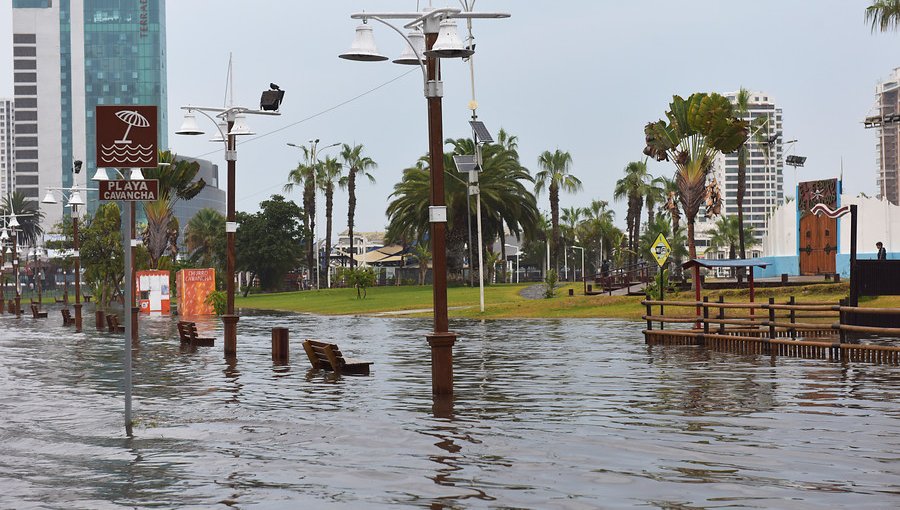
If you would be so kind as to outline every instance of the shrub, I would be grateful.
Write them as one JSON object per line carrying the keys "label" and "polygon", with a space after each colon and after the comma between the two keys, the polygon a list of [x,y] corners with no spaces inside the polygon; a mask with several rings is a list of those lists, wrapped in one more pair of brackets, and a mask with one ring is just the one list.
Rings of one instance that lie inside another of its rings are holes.
{"label": "shrub", "polygon": [[216,315],[221,315],[225,314],[227,306],[227,297],[225,291],[214,291],[209,294],[205,299],[205,303],[211,305],[215,311]]}
{"label": "shrub", "polygon": [[555,269],[550,269],[547,273],[544,281],[545,287],[544,293],[544,297],[548,299],[555,297],[556,291],[556,287],[558,280],[558,275]]}

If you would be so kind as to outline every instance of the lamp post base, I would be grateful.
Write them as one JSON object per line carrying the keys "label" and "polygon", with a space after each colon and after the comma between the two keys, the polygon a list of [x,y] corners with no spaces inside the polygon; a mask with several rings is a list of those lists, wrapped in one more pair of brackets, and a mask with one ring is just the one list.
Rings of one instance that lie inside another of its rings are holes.
{"label": "lamp post base", "polygon": [[237,324],[239,320],[239,316],[235,315],[223,315],[221,317],[224,324],[224,352],[227,358],[236,356],[236,352],[237,340],[236,336],[237,332]]}
{"label": "lamp post base", "polygon": [[0,315],[5,314],[6,309],[5,306],[6,301],[2,298],[0,298]]}
{"label": "lamp post base", "polygon": [[107,329],[106,321],[105,316],[105,311],[101,310],[95,310],[95,326],[98,331],[103,331]]}
{"label": "lamp post base", "polygon": [[21,300],[20,296],[17,295],[14,300],[15,304],[15,314],[17,318],[21,318]]}
{"label": "lamp post base", "polygon": [[457,337],[456,333],[446,332],[435,332],[425,336],[431,349],[432,369],[432,387],[433,395],[453,395],[453,360],[452,349]]}
{"label": "lamp post base", "polygon": [[82,332],[82,323],[83,325],[82,316],[82,303],[75,303],[74,306],[74,316],[75,332],[78,333]]}

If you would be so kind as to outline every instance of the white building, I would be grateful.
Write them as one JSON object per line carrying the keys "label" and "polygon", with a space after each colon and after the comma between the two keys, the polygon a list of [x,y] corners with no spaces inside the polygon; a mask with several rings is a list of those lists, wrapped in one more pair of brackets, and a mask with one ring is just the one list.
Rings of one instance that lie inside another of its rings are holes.
{"label": "white building", "polygon": [[[882,242],[887,252],[887,259],[900,259],[900,207],[891,203],[887,199],[861,196],[840,195],[840,205],[857,205],[857,247],[859,259],[873,259],[877,256],[876,242]],[[768,235],[762,239],[762,258],[771,264],[768,268],[755,274],[763,276],[777,276],[783,273],[794,275],[800,274],[799,253],[802,247],[798,241],[799,229],[797,203],[793,201],[777,208],[772,215]],[[849,277],[850,229],[851,214],[847,214],[837,220],[837,249],[834,253],[836,272],[845,277]]]}
{"label": "white building", "polygon": [[[897,141],[900,136],[900,122],[884,122],[879,124],[877,133],[878,139],[876,146],[876,159],[878,167],[877,184],[881,195],[894,204],[900,204],[900,186],[898,180],[900,173],[900,148]],[[883,119],[900,113],[900,68],[895,68],[888,79],[876,85],[876,106],[879,116]]]}
{"label": "white building", "polygon": [[[782,111],[777,105],[775,98],[765,92],[751,91],[748,112],[744,119],[750,123],[751,131],[747,144],[746,187],[743,207],[745,225],[752,226],[757,239],[764,237],[768,229],[768,219],[774,209],[784,202],[783,166]],[[734,216],[738,214],[737,199],[738,153],[717,156],[708,180],[716,179],[722,194],[722,216]],[[712,230],[719,217],[706,218],[701,211],[696,228],[698,249],[706,247]],[[737,95],[737,91],[724,94],[734,105]],[[758,251],[758,247],[747,246],[749,258],[752,251]],[[766,123],[761,128],[758,119],[766,119]]]}
{"label": "white building", "polygon": [[15,112],[13,100],[0,98],[0,197],[5,197],[14,189],[15,183],[14,179],[15,171]]}

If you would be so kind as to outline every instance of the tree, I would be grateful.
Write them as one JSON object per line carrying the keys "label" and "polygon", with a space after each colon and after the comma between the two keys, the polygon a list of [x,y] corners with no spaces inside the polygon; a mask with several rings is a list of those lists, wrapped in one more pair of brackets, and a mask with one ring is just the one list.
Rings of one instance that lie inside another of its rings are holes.
{"label": "tree", "polygon": [[626,216],[626,224],[629,243],[629,248],[633,254],[631,258],[634,263],[634,254],[637,250],[637,242],[640,231],[640,217],[646,191],[651,178],[645,161],[630,162],[624,169],[625,176],[617,181],[614,190],[614,196],[616,200],[626,199],[628,204]]}
{"label": "tree", "polygon": [[285,274],[296,267],[302,259],[302,243],[305,233],[301,226],[303,211],[294,202],[286,201],[282,195],[272,195],[270,199],[260,203],[260,211],[254,214],[238,213],[238,221],[240,225],[236,234],[237,264],[238,269],[252,273],[251,281],[258,275],[263,290],[276,290],[280,288]]}
{"label": "tree", "polygon": [[416,244],[414,254],[417,260],[419,268],[419,285],[424,285],[429,265],[431,261],[431,253],[426,245],[420,243]]}
{"label": "tree", "polygon": [[[739,231],[739,240],[740,258],[746,258],[746,243],[744,223],[744,202],[747,186],[746,168],[749,157],[746,141],[738,147],[738,165],[736,202],[738,214],[737,221],[740,226]],[[759,117],[750,123],[749,127],[755,142],[761,144],[766,156],[766,166],[768,163],[769,145],[773,140],[769,140],[769,126],[768,117]],[[750,91],[742,87],[737,94],[735,102],[735,112],[737,117],[743,119],[749,116]]]}
{"label": "tree", "polygon": [[355,287],[357,291],[357,299],[365,299],[367,296],[367,288],[375,285],[376,277],[373,269],[369,267],[361,267],[357,268],[343,268],[342,275],[346,280],[348,285]]}
{"label": "tree", "polygon": [[174,213],[174,207],[179,200],[191,200],[204,188],[206,183],[202,178],[194,181],[201,166],[195,161],[178,160],[175,154],[169,151],[160,151],[159,156],[160,165],[155,168],[143,169],[144,179],[154,179],[159,181],[159,192],[157,200],[144,203],[147,224],[141,233],[143,244],[147,248],[152,269],[159,268],[160,257],[168,250],[173,260],[178,251],[177,241],[179,233],[179,225]]}
{"label": "tree", "polygon": [[325,262],[326,266],[330,264],[330,257],[332,245],[333,202],[333,197],[335,186],[340,180],[342,176],[342,167],[339,161],[334,158],[326,157],[324,163],[320,165],[320,171],[318,181],[320,187],[324,193],[326,202],[326,233]]}
{"label": "tree", "polygon": [[188,223],[185,230],[184,238],[191,262],[202,267],[212,267],[217,269],[217,275],[224,266],[226,254],[225,231],[226,217],[212,208],[204,208],[197,213]]}
{"label": "tree", "polygon": [[350,256],[350,264],[352,268],[356,265],[354,249],[354,230],[355,210],[357,201],[356,196],[356,182],[358,177],[367,177],[371,183],[375,183],[375,179],[368,171],[377,168],[377,163],[369,157],[361,155],[364,149],[362,144],[351,146],[347,144],[343,144],[341,154],[341,158],[347,170],[347,175],[340,178],[339,183],[342,189],[348,189],[348,225]]}
{"label": "tree", "polygon": [[[517,152],[498,144],[487,144],[482,148],[483,168],[479,180],[483,225],[483,239],[490,240],[503,235],[504,228],[518,237],[523,233],[531,233],[537,224],[539,216],[535,199],[526,185],[533,183],[529,171],[519,163]],[[395,185],[387,211],[389,222],[388,230],[393,238],[414,239],[420,244],[426,244],[429,231],[428,209],[430,202],[430,158],[422,156],[414,167],[405,169],[401,181]],[[474,144],[471,139],[450,139],[445,142],[453,146],[453,152],[444,154],[445,174],[451,178],[445,179],[445,195],[448,212],[447,249],[447,269],[458,274],[463,268],[463,256],[468,235],[468,218],[475,214],[476,200],[468,201],[467,177],[458,171],[452,158],[454,154],[474,154]]]}
{"label": "tree", "polygon": [[545,151],[538,157],[538,165],[542,170],[535,175],[535,197],[539,196],[544,189],[548,190],[551,209],[551,218],[552,234],[550,246],[552,266],[558,269],[559,261],[559,243],[560,239],[559,226],[559,193],[562,191],[574,193],[582,188],[582,182],[570,172],[573,159],[569,153],[558,149],[554,152]]}
{"label": "tree", "polygon": [[[19,224],[16,235],[16,242],[20,245],[34,245],[43,233],[42,223],[43,215],[35,201],[28,200],[22,192],[16,191],[11,194],[5,196],[0,204],[0,214],[6,216],[15,215],[16,219]],[[11,219],[7,217],[7,226]],[[11,238],[13,234],[11,231],[9,234]]]}
{"label": "tree", "polygon": [[724,249],[728,251],[729,260],[737,258],[737,249],[741,235],[752,245],[757,242],[752,226],[746,226],[741,234],[740,224],[737,216],[724,216],[718,219],[716,224],[705,253],[716,252]]}
{"label": "tree", "polygon": [[283,187],[284,193],[290,193],[296,185],[303,188],[302,197],[302,222],[304,229],[311,234],[305,237],[307,264],[311,271],[315,266],[314,261],[314,242],[315,220],[314,216],[316,203],[315,179],[318,166],[318,162],[312,161],[312,152],[303,145],[302,150],[307,163],[299,163],[296,168],[290,171],[288,175],[288,182]]}
{"label": "tree", "polygon": [[121,213],[117,203],[110,202],[100,205],[92,218],[87,218],[84,226],[80,231],[80,257],[84,272],[84,281],[92,289],[98,308],[107,309],[115,295],[119,292],[121,283],[125,277],[121,228]]}
{"label": "tree", "polygon": [[732,105],[726,98],[718,94],[694,93],[687,100],[675,95],[666,114],[667,119],[649,123],[645,126],[646,146],[643,153],[659,161],[671,160],[676,166],[676,181],[679,192],[679,199],[687,221],[687,231],[690,258],[696,258],[694,227],[695,219],[704,198],[707,175],[717,153],[732,153],[747,139],[748,127],[746,122],[734,117]]}
{"label": "tree", "polygon": [[865,21],[871,24],[872,33],[878,30],[885,32],[897,29],[900,24],[900,0],[873,0],[871,5],[865,9]]}

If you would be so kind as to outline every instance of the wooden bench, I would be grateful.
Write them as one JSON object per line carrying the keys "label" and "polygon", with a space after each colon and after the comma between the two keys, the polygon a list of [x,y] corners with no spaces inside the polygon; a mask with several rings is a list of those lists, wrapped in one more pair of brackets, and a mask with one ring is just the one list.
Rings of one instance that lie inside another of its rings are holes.
{"label": "wooden bench", "polygon": [[32,314],[34,319],[41,318],[47,318],[48,316],[48,312],[41,312],[37,304],[31,303],[31,308]]}
{"label": "wooden bench", "polygon": [[125,326],[118,323],[118,316],[114,314],[109,314],[111,315],[106,315],[106,318],[108,327],[108,331],[112,333],[125,333]]}
{"label": "wooden bench", "polygon": [[177,325],[180,339],[181,342],[189,344],[193,346],[214,346],[215,339],[211,337],[199,337],[197,331],[196,323],[187,321],[179,321]]}
{"label": "wooden bench", "polygon": [[350,359],[345,359],[337,345],[313,340],[305,340],[303,343],[304,348],[314,369],[322,369],[332,371],[336,373],[347,373],[368,375],[370,371],[370,366],[373,362]]}
{"label": "wooden bench", "polygon": [[69,326],[74,325],[74,319],[71,315],[70,310],[67,308],[62,308],[61,312],[63,319],[63,325],[65,326]]}
{"label": "wooden bench", "polygon": [[85,303],[90,303],[92,298],[92,295],[90,294],[83,294],[82,297]]}

